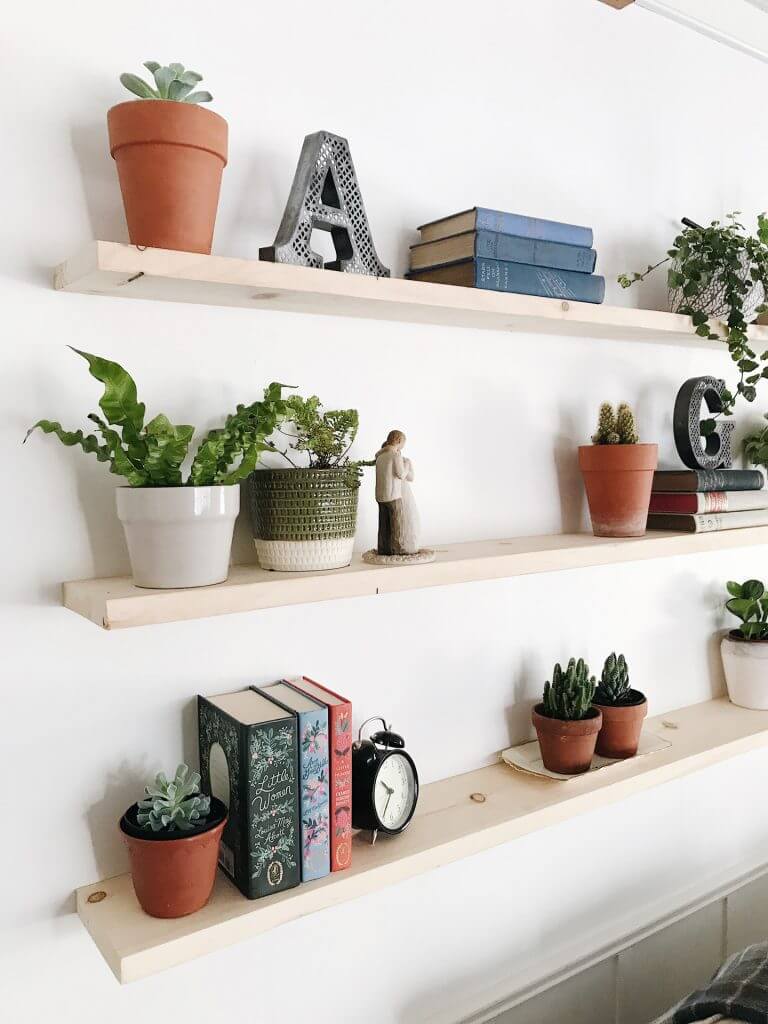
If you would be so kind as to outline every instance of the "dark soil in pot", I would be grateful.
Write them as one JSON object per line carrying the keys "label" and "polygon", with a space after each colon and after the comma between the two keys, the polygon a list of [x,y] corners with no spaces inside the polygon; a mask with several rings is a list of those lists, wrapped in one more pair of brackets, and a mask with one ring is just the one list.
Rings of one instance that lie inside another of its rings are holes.
{"label": "dark soil in pot", "polygon": [[549,770],[559,774],[571,775],[584,773],[590,768],[598,733],[602,723],[601,711],[593,706],[585,719],[567,721],[548,717],[543,712],[545,706],[541,702],[532,710],[532,720],[535,727],[544,765]]}
{"label": "dark soil in pot", "polygon": [[611,705],[603,704],[596,700],[593,705],[601,710],[603,721],[597,740],[596,753],[603,757],[619,759],[625,759],[636,755],[642,729],[643,721],[647,714],[648,707],[645,695],[636,690],[629,690],[629,699],[621,704]]}

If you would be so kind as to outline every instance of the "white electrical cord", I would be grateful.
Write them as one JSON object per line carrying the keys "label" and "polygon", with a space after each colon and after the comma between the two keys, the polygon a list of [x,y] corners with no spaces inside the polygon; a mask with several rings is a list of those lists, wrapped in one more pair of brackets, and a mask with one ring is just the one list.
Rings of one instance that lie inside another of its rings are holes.
{"label": "white electrical cord", "polygon": [[[636,6],[640,7],[669,19],[764,62],[768,63],[768,51],[757,48],[745,41],[693,16],[683,13],[665,0],[636,0]],[[754,6],[768,13],[768,0],[747,0]]]}

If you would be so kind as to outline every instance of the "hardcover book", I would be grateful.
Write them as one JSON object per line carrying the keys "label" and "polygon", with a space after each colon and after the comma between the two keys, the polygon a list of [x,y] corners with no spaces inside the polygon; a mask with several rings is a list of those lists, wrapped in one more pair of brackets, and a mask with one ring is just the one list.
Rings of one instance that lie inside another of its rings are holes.
{"label": "hardcover book", "polygon": [[600,276],[478,257],[441,267],[412,272],[405,276],[411,279],[498,291],[595,303],[601,303],[605,295],[605,279]]}
{"label": "hardcover book", "polygon": [[687,493],[683,492],[656,492],[651,495],[649,511],[653,513],[694,514],[755,510],[768,508],[768,490],[763,489],[758,491],[733,491],[727,492],[719,491]]}
{"label": "hardcover book", "polygon": [[328,708],[330,803],[330,843],[331,871],[340,871],[350,866],[352,855],[352,828],[351,824],[352,784],[352,730],[351,726],[352,708],[351,702],[307,677],[292,681],[298,689]]}
{"label": "hardcover book", "polygon": [[482,230],[591,248],[593,244],[593,233],[591,228],[516,214],[476,207],[418,226],[422,241],[426,242],[467,231]]}
{"label": "hardcover book", "polygon": [[328,707],[307,696],[286,680],[253,689],[296,715],[298,723],[298,773],[300,796],[301,880],[308,881],[326,876],[330,871],[329,800],[328,715]]}
{"label": "hardcover book", "polygon": [[217,797],[227,805],[229,813],[222,838],[219,859],[221,867],[246,897],[253,899],[294,887],[300,882],[299,797],[297,774],[297,720],[293,714],[250,688],[230,693],[198,698],[199,751],[203,792]]}
{"label": "hardcover book", "polygon": [[653,513],[648,516],[647,528],[651,529],[699,533],[704,532],[716,532],[734,529],[764,526],[768,526],[768,509],[705,514],[680,515]]}
{"label": "hardcover book", "polygon": [[410,267],[412,271],[436,267],[474,257],[483,257],[583,273],[593,273],[596,263],[596,251],[592,248],[545,241],[488,231],[477,231],[458,234],[431,242],[417,244],[410,247]]}
{"label": "hardcover book", "polygon": [[758,490],[763,488],[765,481],[760,470],[745,470],[723,469],[714,470],[694,469],[655,471],[652,488],[654,492],[701,492]]}

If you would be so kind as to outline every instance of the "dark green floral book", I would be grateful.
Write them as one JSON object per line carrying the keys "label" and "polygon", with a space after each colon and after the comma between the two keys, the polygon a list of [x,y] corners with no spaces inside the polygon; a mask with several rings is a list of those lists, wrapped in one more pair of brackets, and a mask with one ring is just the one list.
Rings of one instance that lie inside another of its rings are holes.
{"label": "dark green floral book", "polygon": [[229,808],[229,817],[223,833],[219,861],[222,868],[247,898],[258,898],[296,886],[300,880],[299,810],[297,732],[297,717],[259,692],[249,689],[208,697],[198,696],[200,764],[203,792],[221,799]]}

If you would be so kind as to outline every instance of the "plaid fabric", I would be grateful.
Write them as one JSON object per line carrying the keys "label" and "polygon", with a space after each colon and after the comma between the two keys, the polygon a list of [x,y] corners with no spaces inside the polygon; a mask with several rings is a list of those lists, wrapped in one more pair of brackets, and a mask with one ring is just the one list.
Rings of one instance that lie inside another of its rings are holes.
{"label": "plaid fabric", "polygon": [[751,946],[729,958],[718,970],[707,986],[690,994],[662,1017],[658,1018],[653,1024],[689,1024],[711,1020],[722,1021],[723,1017],[732,1018],[747,1024],[768,1024],[768,942],[763,942]]}

